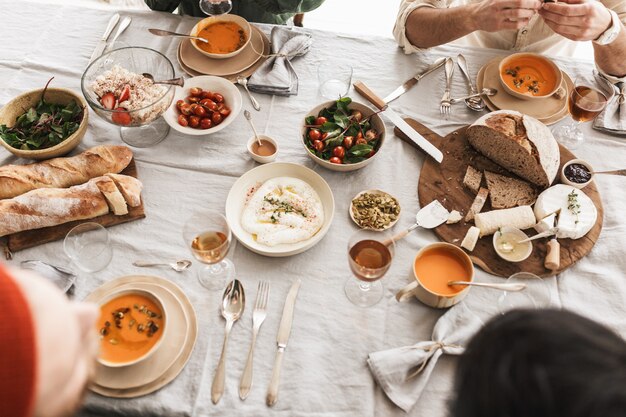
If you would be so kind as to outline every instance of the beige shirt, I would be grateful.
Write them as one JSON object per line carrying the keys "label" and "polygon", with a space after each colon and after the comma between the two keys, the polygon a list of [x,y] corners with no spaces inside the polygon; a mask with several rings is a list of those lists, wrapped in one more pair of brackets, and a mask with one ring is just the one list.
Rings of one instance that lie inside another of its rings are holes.
{"label": "beige shirt", "polygon": [[[553,32],[539,15],[535,15],[526,27],[519,30],[509,30],[494,32],[476,31],[454,42],[458,44],[523,52],[534,52],[552,55],[573,55],[576,43]],[[455,7],[468,4],[481,2],[483,0],[402,0],[393,33],[396,40],[407,54],[425,50],[417,47],[410,43],[405,34],[407,18],[412,11],[420,7],[445,8]],[[600,0],[604,5],[617,13],[623,23],[626,23],[626,0]]]}

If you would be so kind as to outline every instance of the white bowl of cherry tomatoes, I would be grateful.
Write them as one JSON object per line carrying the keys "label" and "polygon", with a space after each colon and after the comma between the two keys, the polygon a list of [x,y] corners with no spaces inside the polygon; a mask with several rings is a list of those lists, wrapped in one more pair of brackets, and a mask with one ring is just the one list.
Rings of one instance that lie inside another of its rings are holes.
{"label": "white bowl of cherry tomatoes", "polygon": [[173,102],[163,116],[167,123],[175,130],[184,134],[198,136],[205,136],[219,131],[227,127],[236,117],[240,113],[242,106],[242,95],[232,82],[222,78],[213,76],[199,76],[186,79],[184,87],[177,87]]}
{"label": "white bowl of cherry tomatoes", "polygon": [[369,107],[363,104],[352,101],[348,96],[335,101],[330,101],[317,106],[307,113],[301,133],[303,144],[310,158],[320,165],[331,170],[344,172],[356,170],[362,168],[370,163],[380,151],[385,139],[385,126],[380,116]]}

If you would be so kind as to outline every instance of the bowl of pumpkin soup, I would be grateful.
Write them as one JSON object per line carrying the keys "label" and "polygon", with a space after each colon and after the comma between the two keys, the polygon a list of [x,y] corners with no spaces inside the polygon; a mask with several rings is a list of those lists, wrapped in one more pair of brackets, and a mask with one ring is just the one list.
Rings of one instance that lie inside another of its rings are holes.
{"label": "bowl of pumpkin soup", "polygon": [[133,365],[151,356],[159,347],[164,337],[166,329],[166,313],[162,302],[157,296],[148,291],[137,289],[125,289],[113,293],[103,299],[100,303],[100,316],[97,322],[97,328],[100,338],[100,353],[97,361],[106,367],[119,367]]}
{"label": "bowl of pumpkin soup", "polygon": [[553,61],[541,55],[532,53],[517,53],[504,58],[499,65],[499,75],[501,84],[508,93],[517,98],[528,100],[545,98],[555,94],[559,94],[563,76],[561,71]]}
{"label": "bowl of pumpkin soup", "polygon": [[251,33],[251,26],[245,19],[237,15],[225,14],[226,15],[213,16],[207,17],[196,24],[191,31],[189,35],[199,37],[207,40],[207,43],[197,40],[190,40],[194,48],[204,55],[216,59],[226,59],[237,55],[250,43]]}
{"label": "bowl of pumpkin soup", "polygon": [[445,242],[429,244],[417,252],[413,265],[414,281],[396,294],[397,301],[405,301],[414,296],[426,305],[436,308],[445,308],[453,306],[462,300],[470,290],[470,286],[462,285],[448,285],[448,281],[474,281],[474,268],[470,258],[463,250],[456,246]]}

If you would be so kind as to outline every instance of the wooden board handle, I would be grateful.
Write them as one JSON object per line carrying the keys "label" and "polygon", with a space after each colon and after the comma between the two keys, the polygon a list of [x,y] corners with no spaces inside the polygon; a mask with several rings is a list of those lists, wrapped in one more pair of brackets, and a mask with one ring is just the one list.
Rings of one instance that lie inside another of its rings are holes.
{"label": "wooden board handle", "polygon": [[369,101],[376,107],[381,110],[386,107],[386,103],[370,89],[361,81],[356,81],[353,85],[356,91],[365,98]]}
{"label": "wooden board handle", "polygon": [[547,254],[545,259],[544,266],[548,269],[554,271],[559,269],[560,263],[560,245],[557,239],[553,238],[548,242],[547,247]]}

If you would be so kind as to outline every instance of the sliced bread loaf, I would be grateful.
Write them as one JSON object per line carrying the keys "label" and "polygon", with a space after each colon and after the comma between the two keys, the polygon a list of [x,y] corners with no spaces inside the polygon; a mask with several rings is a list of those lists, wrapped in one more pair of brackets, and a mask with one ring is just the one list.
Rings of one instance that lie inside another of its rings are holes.
{"label": "sliced bread loaf", "polygon": [[463,183],[465,187],[466,187],[475,193],[478,193],[481,185],[482,177],[483,176],[482,172],[476,169],[472,165],[468,165],[464,178]]}
{"label": "sliced bread loaf", "polygon": [[504,110],[490,113],[480,118],[467,129],[467,137],[469,142],[476,150],[514,174],[542,188],[548,188],[557,175],[560,159],[559,147],[551,132],[544,124],[533,118],[514,111]]}
{"label": "sliced bread loaf", "polygon": [[513,178],[486,171],[484,174],[486,179],[490,202],[493,209],[501,209],[514,207],[524,205],[531,205],[536,201],[537,195],[537,191],[529,183]]}

